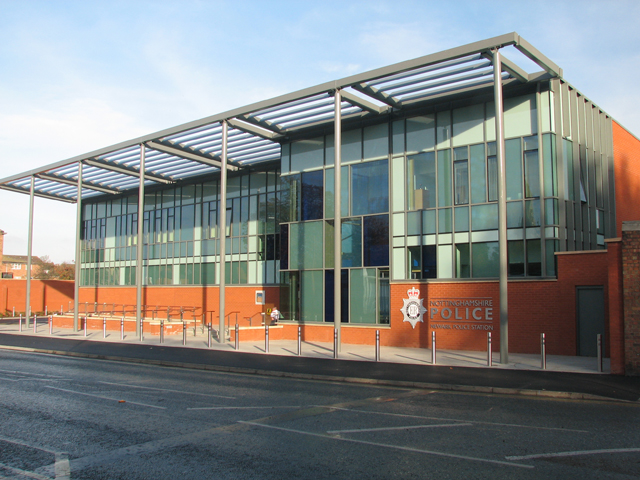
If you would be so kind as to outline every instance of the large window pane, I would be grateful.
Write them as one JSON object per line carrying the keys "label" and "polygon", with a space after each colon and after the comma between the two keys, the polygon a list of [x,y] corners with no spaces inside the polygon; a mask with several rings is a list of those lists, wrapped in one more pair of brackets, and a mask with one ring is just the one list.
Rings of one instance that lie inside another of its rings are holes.
{"label": "large window pane", "polygon": [[435,152],[429,152],[408,157],[407,166],[407,177],[408,183],[407,190],[408,210],[432,208],[436,206],[436,177]]}
{"label": "large window pane", "polygon": [[363,132],[364,138],[363,144],[364,160],[383,157],[387,157],[389,152],[388,134],[389,127],[387,123],[383,123],[377,125],[366,127]]}
{"label": "large window pane", "polygon": [[524,156],[525,168],[525,194],[527,198],[535,197],[536,198],[540,196],[540,188],[539,165],[538,153],[537,150],[534,151],[525,152]]}
{"label": "large window pane", "polygon": [[301,207],[301,220],[313,220],[323,218],[323,170],[303,173],[301,177],[302,186]]}
{"label": "large window pane", "polygon": [[290,225],[290,269],[297,270],[312,268],[322,268],[323,242],[322,221],[316,221]]}
{"label": "large window pane", "polygon": [[406,120],[407,152],[419,152],[427,150],[432,150],[435,146],[435,116],[429,115],[430,116],[425,116],[409,118]]}
{"label": "large window pane", "polygon": [[472,231],[489,230],[494,230],[498,229],[498,205],[494,203],[494,204],[477,205],[471,207],[471,211]]}
{"label": "large window pane", "polygon": [[541,242],[538,238],[534,240],[527,240],[527,276],[541,276]]}
{"label": "large window pane", "polygon": [[470,147],[470,159],[469,163],[470,173],[471,203],[483,203],[487,201],[486,196],[486,188],[485,153],[485,147],[483,143],[479,145],[474,145]]}
{"label": "large window pane", "polygon": [[505,141],[506,180],[506,188],[507,200],[523,199],[522,157],[521,142],[519,138]]}
{"label": "large window pane", "polygon": [[469,189],[468,166],[468,161],[460,161],[454,163],[454,180],[455,186],[454,201],[455,205],[469,204]]}
{"label": "large window pane", "polygon": [[455,232],[469,232],[469,207],[456,207],[454,212]]}
{"label": "large window pane", "polygon": [[518,240],[516,241],[508,241],[508,272],[509,276],[525,276],[524,241],[522,240]]}
{"label": "large window pane", "polygon": [[507,202],[507,228],[522,228],[524,223],[523,218],[523,202]]}
{"label": "large window pane", "polygon": [[351,166],[352,194],[352,215],[360,215],[389,212],[389,198],[388,193],[389,189],[388,178],[388,160],[380,160],[382,161],[368,162]]}
{"label": "large window pane", "polygon": [[324,138],[320,137],[319,138],[303,140],[291,143],[291,171],[300,171],[323,166],[324,160]]}
{"label": "large window pane", "polygon": [[472,257],[473,269],[472,273],[474,278],[493,277],[499,277],[499,242],[488,242],[486,243],[472,243]]}
{"label": "large window pane", "polygon": [[438,206],[442,207],[445,206],[451,206],[452,199],[451,162],[451,157],[450,150],[442,150],[437,152],[438,170]]}
{"label": "large window pane", "polygon": [[557,196],[557,163],[555,135],[553,134],[543,134],[543,147],[544,191],[545,196]]}
{"label": "large window pane", "polygon": [[362,130],[359,129],[342,132],[341,153],[341,163],[347,163],[356,162],[362,160]]}
{"label": "large window pane", "polygon": [[376,269],[370,268],[368,269],[355,269],[350,271],[350,291],[351,295],[350,308],[350,323],[376,323]]}
{"label": "large window pane", "polygon": [[470,255],[469,243],[463,244],[456,244],[456,278],[470,278]]}
{"label": "large window pane", "polygon": [[377,216],[371,216],[363,218],[364,247],[363,251],[364,259],[364,266],[389,266],[389,215],[379,215]]}
{"label": "large window pane", "polygon": [[362,266],[362,233],[361,218],[348,218],[342,220],[342,267],[358,267]]}

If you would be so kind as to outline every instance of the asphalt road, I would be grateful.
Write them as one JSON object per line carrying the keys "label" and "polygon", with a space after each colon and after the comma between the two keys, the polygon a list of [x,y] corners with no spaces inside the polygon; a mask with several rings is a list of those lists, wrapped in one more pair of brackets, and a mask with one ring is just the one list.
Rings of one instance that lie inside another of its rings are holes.
{"label": "asphalt road", "polygon": [[636,403],[580,401],[406,389],[256,376],[62,357],[0,350],[0,478],[142,479],[211,478],[215,479],[466,478],[640,478],[640,406]]}

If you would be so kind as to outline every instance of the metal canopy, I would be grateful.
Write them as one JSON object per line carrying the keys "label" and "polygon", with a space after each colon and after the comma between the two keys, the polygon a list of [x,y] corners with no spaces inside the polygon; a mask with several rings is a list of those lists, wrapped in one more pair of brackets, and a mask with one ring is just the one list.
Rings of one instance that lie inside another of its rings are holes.
{"label": "metal canopy", "polygon": [[[520,83],[537,81],[542,78],[562,77],[562,70],[514,32],[500,36],[326,83],[184,124],[9,177],[0,179],[0,188],[30,194],[31,177],[35,177],[34,195],[69,202],[77,202],[79,162],[82,162],[82,198],[87,199],[97,195],[135,193],[140,186],[140,164],[144,165],[144,185],[170,184],[194,177],[219,173],[221,166],[222,138],[222,121],[228,122],[228,171],[235,171],[280,159],[280,144],[291,134],[304,135],[305,130],[334,122],[334,91],[341,90],[342,121],[360,117],[385,115],[400,111],[405,107],[475,89],[492,87],[494,81],[491,50],[512,46],[516,54],[521,53],[542,68],[543,72],[529,73],[503,57],[502,79]],[[145,159],[141,162],[141,144],[145,149]]]}

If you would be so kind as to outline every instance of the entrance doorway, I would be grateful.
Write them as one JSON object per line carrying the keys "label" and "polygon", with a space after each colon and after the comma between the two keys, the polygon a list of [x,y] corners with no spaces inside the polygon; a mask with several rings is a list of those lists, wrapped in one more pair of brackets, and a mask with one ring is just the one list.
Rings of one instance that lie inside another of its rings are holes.
{"label": "entrance doorway", "polygon": [[597,356],[597,334],[602,334],[603,355],[604,357],[605,332],[604,288],[601,286],[593,286],[583,287],[576,287],[576,294],[577,336],[577,348],[579,356]]}

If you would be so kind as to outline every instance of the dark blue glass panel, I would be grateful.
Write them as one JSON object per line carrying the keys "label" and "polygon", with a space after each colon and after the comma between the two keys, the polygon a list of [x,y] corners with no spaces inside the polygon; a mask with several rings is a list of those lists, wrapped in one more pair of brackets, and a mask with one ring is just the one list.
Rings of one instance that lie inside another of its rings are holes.
{"label": "dark blue glass panel", "polygon": [[363,218],[364,248],[363,247],[364,266],[389,266],[389,215],[378,215]]}
{"label": "dark blue glass panel", "polygon": [[301,221],[319,219],[323,218],[323,170],[303,173],[301,177],[302,181],[301,210]]}

